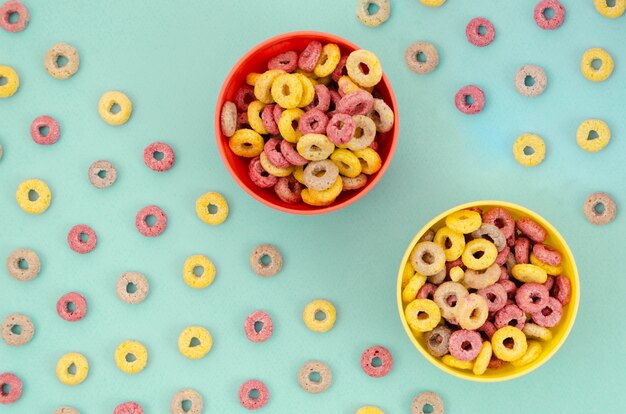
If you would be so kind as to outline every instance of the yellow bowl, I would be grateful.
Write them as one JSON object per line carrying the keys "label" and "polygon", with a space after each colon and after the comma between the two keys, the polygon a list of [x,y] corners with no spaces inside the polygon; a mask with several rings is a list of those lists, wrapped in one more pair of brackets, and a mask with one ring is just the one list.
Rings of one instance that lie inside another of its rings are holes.
{"label": "yellow bowl", "polygon": [[[555,354],[565,341],[574,324],[580,300],[580,285],[578,273],[573,254],[562,236],[551,224],[538,214],[521,206],[511,203],[499,201],[478,201],[457,206],[435,217],[420,230],[413,239],[406,250],[398,272],[397,291],[397,301],[400,317],[405,330],[410,339],[418,350],[426,359],[446,373],[462,379],[480,382],[495,382],[504,381],[520,377],[533,371],[545,363]],[[415,337],[407,322],[402,301],[402,279],[404,267],[409,260],[410,254],[420,238],[431,228],[437,229],[443,226],[446,217],[456,211],[473,207],[480,207],[484,210],[494,207],[501,207],[507,209],[516,220],[522,216],[530,218],[538,223],[549,233],[545,243],[559,250],[563,256],[562,265],[564,274],[568,276],[571,282],[571,300],[563,309],[563,316],[558,325],[551,329],[554,338],[547,342],[541,342],[543,350],[539,358],[525,366],[517,368],[508,363],[496,370],[488,369],[486,373],[480,376],[476,375],[470,370],[463,370],[452,368],[444,364],[440,359],[429,354],[426,348],[424,336]]]}

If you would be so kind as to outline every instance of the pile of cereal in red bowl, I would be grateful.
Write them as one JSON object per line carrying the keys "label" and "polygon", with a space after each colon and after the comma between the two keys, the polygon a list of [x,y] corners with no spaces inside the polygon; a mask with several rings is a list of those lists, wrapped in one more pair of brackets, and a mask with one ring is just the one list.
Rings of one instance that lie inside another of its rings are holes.
{"label": "pile of cereal in red bowl", "polygon": [[378,57],[363,48],[343,54],[340,46],[332,42],[324,43],[311,39],[301,51],[296,48],[270,56],[264,73],[247,72],[244,84],[239,86],[231,100],[225,101],[221,108],[220,117],[221,132],[228,141],[228,149],[237,156],[247,160],[247,177],[257,189],[274,193],[282,203],[290,205],[304,204],[315,207],[330,206],[344,193],[363,188],[370,178],[380,170],[384,161],[378,150],[379,140],[394,127],[395,115],[391,107],[378,92],[377,87],[384,75]]}

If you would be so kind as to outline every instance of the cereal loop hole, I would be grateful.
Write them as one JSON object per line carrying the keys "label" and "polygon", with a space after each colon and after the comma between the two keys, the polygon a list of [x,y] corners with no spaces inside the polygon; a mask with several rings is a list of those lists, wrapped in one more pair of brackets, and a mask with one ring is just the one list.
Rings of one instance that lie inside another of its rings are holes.
{"label": "cereal loop hole", "polygon": [[374,357],[371,361],[371,365],[374,367],[381,367],[382,365],[382,360],[378,357]]}
{"label": "cereal loop hole", "polygon": [[268,266],[270,265],[272,261],[270,256],[266,254],[261,257],[260,262],[263,266]]}
{"label": "cereal loop hole", "polygon": [[99,172],[98,170],[97,176],[102,179],[105,179],[107,176],[107,171],[105,170],[100,170]]}
{"label": "cereal loop hole", "polygon": [[28,193],[28,197],[29,201],[33,202],[38,200],[39,199],[39,195],[37,191],[31,189]]}
{"label": "cereal loop hole", "polygon": [[531,76],[529,75],[527,75],[524,80],[524,85],[528,87],[532,87],[535,83],[535,79]]}
{"label": "cereal loop hole", "polygon": [[257,334],[258,333],[262,330],[264,326],[263,322],[259,321],[255,321],[254,324],[254,330]]}
{"label": "cereal loop hole", "polygon": [[192,337],[189,344],[189,347],[194,348],[192,347],[196,347],[200,345],[201,345],[201,341],[196,337]]}
{"label": "cereal loop hole", "polygon": [[543,13],[544,17],[548,20],[552,19],[555,15],[555,12],[553,8],[549,7],[543,11]]}
{"label": "cereal loop hole", "polygon": [[115,103],[113,103],[110,108],[109,111],[110,113],[115,114],[119,113],[121,110],[121,108],[119,104]]}
{"label": "cereal loop hole", "polygon": [[430,404],[425,404],[422,409],[423,413],[428,414],[429,414],[433,413],[434,409],[432,405]]}
{"label": "cereal loop hole", "polygon": [[66,56],[62,55],[59,55],[56,60],[56,66],[59,68],[61,68],[67,65],[68,64],[68,60]]}
{"label": "cereal loop hole", "polygon": [[137,360],[136,356],[133,353],[129,353],[125,355],[125,358],[126,362],[131,363],[136,361]]}
{"label": "cereal loop hole", "polygon": [[66,308],[68,312],[75,312],[76,310],[76,306],[73,301],[72,303],[71,301],[67,303]]}
{"label": "cereal loop hole", "polygon": [[11,386],[8,384],[2,384],[1,388],[1,392],[2,396],[8,396],[11,390]]}
{"label": "cereal loop hole", "polygon": [[[417,315],[417,319],[421,320],[425,320],[429,318],[429,317],[428,313],[421,311],[419,311]],[[452,304],[451,306],[453,306]]]}
{"label": "cereal loop hole", "polygon": [[18,22],[20,16],[18,12],[14,11],[13,11],[9,13],[8,18],[8,22],[12,24],[14,24]]}
{"label": "cereal loop hole", "polygon": [[153,158],[158,161],[162,160],[164,157],[164,153],[159,151],[155,151],[153,154]]}
{"label": "cereal loop hole", "polygon": [[195,266],[193,269],[193,274],[197,277],[201,277],[204,273],[205,270],[204,267],[200,266]]}
{"label": "cereal loop hole", "polygon": [[137,292],[137,287],[134,282],[129,282],[126,287],[126,292],[130,294],[133,294]]}
{"label": "cereal loop hole", "polygon": [[81,241],[79,242],[86,243],[89,241],[89,235],[87,233],[83,232],[82,231],[79,235],[79,239]]}
{"label": "cereal loop hole", "polygon": [[416,55],[416,60],[421,63],[423,63],[427,62],[427,56],[422,52],[418,52]]}
{"label": "cereal loop hole", "polygon": [[372,2],[370,2],[367,9],[368,13],[370,16],[374,15],[379,12],[380,7],[376,4]]}
{"label": "cereal loop hole", "polygon": [[600,215],[604,214],[605,210],[605,206],[604,203],[598,202],[600,203],[595,204],[593,208],[594,212],[599,215]]}
{"label": "cereal loop hole", "polygon": [[531,146],[526,146],[523,151],[525,155],[529,156],[534,154],[535,152],[534,148],[530,147]]}
{"label": "cereal loop hole", "polygon": [[73,363],[71,363],[67,370],[67,373],[71,375],[76,375],[76,365]]}
{"label": "cereal loop hole", "polygon": [[593,59],[591,63],[591,67],[595,70],[599,70],[602,66],[603,63],[601,59],[596,59],[598,58],[594,59]]}
{"label": "cereal loop hole", "polygon": [[183,400],[181,403],[181,408],[182,408],[184,412],[188,412],[191,410],[192,406],[192,404],[190,400]]}
{"label": "cereal loop hole", "polygon": [[506,348],[511,349],[514,347],[515,343],[513,339],[513,338],[508,337],[510,338],[506,338],[503,342],[503,344]]}
{"label": "cereal loop hole", "polygon": [[319,372],[314,371],[314,372],[309,373],[308,377],[310,381],[317,383],[321,382],[321,376]]}
{"label": "cereal loop hole", "polygon": [[324,321],[326,318],[326,314],[324,311],[318,310],[315,313],[315,320],[320,321]]}
{"label": "cereal loop hole", "polygon": [[255,389],[251,389],[248,394],[248,397],[252,399],[258,399],[260,394],[258,389],[254,388]]}
{"label": "cereal loop hole", "polygon": [[146,215],[145,221],[148,226],[149,227],[153,227],[156,223],[157,220],[155,216],[153,215],[148,215],[147,217]]}
{"label": "cereal loop hole", "polygon": [[485,36],[487,32],[487,28],[483,25],[479,25],[477,31],[480,36]]}
{"label": "cereal loop hole", "polygon": [[472,105],[476,102],[475,101],[473,97],[474,96],[469,95],[465,95],[464,98],[465,103],[468,105]]}
{"label": "cereal loop hole", "polygon": [[6,85],[8,82],[7,78],[3,76],[0,76],[0,86]]}
{"label": "cereal loop hole", "polygon": [[616,0],[606,0],[606,3],[607,7],[615,7],[616,3]]}
{"label": "cereal loop hole", "polygon": [[359,68],[361,72],[365,75],[368,75],[370,71],[370,69],[368,65],[363,62],[359,63]]}
{"label": "cereal loop hole", "polygon": [[285,84],[283,84],[282,87],[282,94],[286,96],[289,96],[290,94],[290,90],[289,85]]}
{"label": "cereal loop hole", "polygon": [[23,270],[27,270],[29,269],[29,265],[27,260],[23,259],[19,259],[18,262],[18,267]]}
{"label": "cereal loop hole", "polygon": [[47,137],[49,133],[49,127],[45,125],[38,128],[39,133],[44,137]]}
{"label": "cereal loop hole", "polygon": [[210,215],[211,214],[217,214],[218,210],[218,208],[217,206],[213,204],[209,204],[207,208]]}
{"label": "cereal loop hole", "polygon": [[10,330],[13,334],[17,335],[21,335],[22,331],[22,329],[21,325],[17,324],[16,324],[12,326]]}

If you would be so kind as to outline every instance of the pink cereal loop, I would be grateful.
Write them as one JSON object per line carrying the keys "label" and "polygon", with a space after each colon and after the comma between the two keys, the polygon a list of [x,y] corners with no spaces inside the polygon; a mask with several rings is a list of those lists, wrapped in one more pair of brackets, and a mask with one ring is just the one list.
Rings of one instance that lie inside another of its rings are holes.
{"label": "pink cereal loop", "polygon": [[322,84],[314,85],[315,94],[313,102],[306,107],[306,110],[317,109],[325,113],[329,110],[330,105],[331,101],[331,94],[329,90],[326,86]]}
{"label": "pink cereal loop", "polygon": [[524,328],[526,320],[526,316],[524,312],[517,305],[513,304],[508,304],[505,306],[495,314],[495,319],[494,323],[497,329],[499,329],[510,324],[511,322],[515,321],[515,327],[521,330]]}
{"label": "pink cereal loop", "polygon": [[241,112],[246,112],[250,103],[256,99],[254,93],[254,88],[249,85],[242,85],[237,91],[234,98],[234,102],[237,108]]}
{"label": "pink cereal loop", "polygon": [[524,283],[517,291],[515,295],[515,300],[519,308],[523,311],[528,313],[532,313],[540,311],[548,303],[548,299],[550,295],[548,290],[544,285],[536,283]]}
{"label": "pink cereal loop", "polygon": [[549,297],[548,302],[540,311],[531,314],[533,321],[538,325],[549,328],[556,326],[559,322],[562,316],[562,304],[557,299],[553,297]]}
{"label": "pink cereal loop", "polygon": [[[146,237],[157,237],[165,231],[167,224],[167,215],[158,206],[152,205],[143,208],[137,213],[135,223],[136,227],[141,234]],[[156,220],[155,224],[153,226],[149,226],[147,222],[148,216],[154,216]]]}
{"label": "pink cereal loop", "polygon": [[273,104],[269,104],[271,105],[266,105],[261,114],[261,118],[264,126],[268,133],[272,135],[278,135],[279,133],[278,122],[275,117],[274,114],[275,107],[279,105]]}
{"label": "pink cereal loop", "polygon": [[[75,292],[71,292],[62,296],[57,302],[56,307],[58,315],[63,319],[69,322],[75,322],[84,318],[87,312],[87,302],[85,297],[79,293]],[[70,311],[69,307],[70,303],[74,305],[75,309]]]}
{"label": "pink cereal loop", "polygon": [[547,233],[545,229],[537,223],[531,219],[526,217],[521,217],[517,222],[517,229],[535,243],[543,243],[547,237]]}
{"label": "pink cereal loop", "polygon": [[331,113],[336,111],[338,105],[342,98],[342,96],[339,92],[332,90],[330,90],[330,94],[331,100],[329,107],[329,113],[326,114],[330,117],[331,119],[332,115]]}
{"label": "pink cereal loop", "polygon": [[303,70],[307,72],[312,72],[317,64],[318,61],[321,55],[322,48],[322,44],[318,41],[311,41],[300,55],[298,59],[298,67]]}
{"label": "pink cereal loop", "polygon": [[485,299],[488,306],[488,312],[496,312],[503,308],[506,304],[508,298],[507,293],[503,286],[500,284],[496,283],[492,285],[485,288],[479,289],[476,293]]}
{"label": "pink cereal loop", "polygon": [[[0,404],[11,404],[16,402],[21,398],[23,385],[21,381],[14,373],[4,373],[0,374]],[[11,387],[8,393],[3,392],[4,385]]]}
{"label": "pink cereal loop", "polygon": [[281,140],[277,138],[270,138],[266,143],[264,147],[264,151],[267,157],[272,164],[278,167],[282,168],[286,168],[291,166],[290,161],[286,160],[280,149],[281,147]]}
{"label": "pink cereal loop", "polygon": [[294,204],[298,203],[302,201],[301,192],[304,186],[299,182],[292,176],[287,177],[283,177],[279,178],[274,188],[275,192],[280,199],[284,202],[288,204]]}
{"label": "pink cereal loop", "polygon": [[542,262],[552,266],[559,266],[562,261],[562,256],[560,252],[553,247],[538,243],[533,246],[533,252],[536,258]]}
{"label": "pink cereal loop", "polygon": [[273,115],[275,123],[278,125],[279,122],[283,112],[283,108],[279,105],[275,104],[273,108]]}
{"label": "pink cereal loop", "polygon": [[[60,136],[60,127],[57,121],[50,116],[44,115],[36,118],[32,123],[30,129],[30,133],[33,141],[40,145],[51,145],[57,142]],[[44,128],[48,128],[47,134],[45,135],[40,131]]]}
{"label": "pink cereal loop", "polygon": [[432,300],[437,287],[434,284],[430,283],[425,283],[419,290],[416,297],[418,299],[430,299]]}
{"label": "pink cereal loop", "polygon": [[[161,142],[156,142],[149,145],[144,149],[143,158],[145,165],[153,171],[162,172],[169,170],[175,162],[175,155],[173,149],[168,144]],[[157,153],[162,153],[163,158],[159,160],[155,157]]]}
{"label": "pink cereal loop", "polygon": [[486,321],[479,329],[478,327],[478,331],[482,332],[488,337],[489,341],[497,329],[493,323],[489,321]]}
{"label": "pink cereal loop", "polygon": [[[554,30],[560,27],[563,23],[565,19],[565,9],[559,1],[555,0],[542,0],[535,6],[534,13],[534,19],[536,23],[541,29],[548,30]],[[553,17],[549,19],[544,14],[547,9],[552,9],[554,13]]]}
{"label": "pink cereal loop", "polygon": [[[494,27],[492,23],[488,20],[482,17],[478,17],[471,20],[468,24],[466,28],[466,35],[470,43],[474,45],[479,47],[483,47],[488,45],[492,43],[495,37],[496,32]],[[480,34],[480,29],[481,27],[485,29],[485,34]]]}
{"label": "pink cereal loop", "polygon": [[309,161],[300,155],[297,151],[295,145],[285,140],[281,140],[281,153],[285,158],[288,161],[295,166],[301,166],[306,165]]}
{"label": "pink cereal loop", "polygon": [[302,134],[307,134],[311,133],[318,134],[323,134],[326,130],[329,120],[326,114],[322,111],[318,109],[310,109],[302,115],[299,121],[299,128]]}
{"label": "pink cereal loop", "polygon": [[[361,366],[363,370],[368,376],[377,378],[386,376],[389,373],[393,366],[393,358],[389,350],[381,346],[373,346],[364,351],[361,356]],[[374,366],[372,363],[375,358],[379,359],[382,364],[378,366]]]}
{"label": "pink cereal loop", "polygon": [[298,54],[294,51],[289,51],[278,55],[269,60],[268,65],[268,70],[282,70],[288,73],[292,72],[297,68],[298,64]]}
{"label": "pink cereal loop", "polygon": [[341,113],[335,113],[327,124],[326,132],[328,139],[336,145],[341,145],[345,144],[351,140],[356,129],[356,125],[351,115]]}
{"label": "pink cereal loop", "polygon": [[500,207],[496,207],[489,210],[483,214],[483,222],[485,223],[494,225],[499,228],[503,235],[507,238],[514,236],[515,226],[515,221],[508,211]]}
{"label": "pink cereal loop", "polygon": [[348,57],[349,56],[345,55],[341,57],[339,62],[337,66],[331,75],[332,79],[336,82],[338,82],[341,77],[347,75],[346,64]]}
{"label": "pink cereal loop", "polygon": [[[543,286],[550,292],[552,289],[554,285],[555,281],[555,277],[553,276],[548,275],[546,282],[544,282]],[[553,294],[552,296],[554,296]]]}
{"label": "pink cereal loop", "polygon": [[[482,89],[474,85],[468,85],[461,88],[455,95],[455,105],[461,112],[466,114],[471,115],[481,112],[485,104],[485,95]],[[469,97],[473,98],[473,103],[468,102]]]}
{"label": "pink cereal loop", "polygon": [[270,174],[265,170],[260,161],[260,159],[258,156],[250,160],[248,168],[248,173],[249,177],[255,185],[261,188],[267,188],[272,187],[276,184],[278,179],[274,176]]}
{"label": "pink cereal loop", "polygon": [[374,99],[372,95],[366,91],[361,90],[345,94],[338,103],[336,108],[337,112],[350,115],[366,115],[373,109]]}
{"label": "pink cereal loop", "polygon": [[552,289],[553,297],[560,302],[563,306],[568,304],[571,298],[571,283],[568,277],[561,275],[556,277],[554,281],[554,285]]}
{"label": "pink cereal loop", "polygon": [[[257,310],[259,311],[252,312],[246,319],[244,323],[244,330],[247,338],[252,342],[264,342],[272,336],[273,330],[273,324],[271,316],[263,311]],[[257,332],[255,325],[260,322],[262,325],[259,331]]]}
{"label": "pink cereal loop", "polygon": [[[29,12],[27,7],[17,0],[10,0],[0,6],[0,27],[6,31],[14,33],[23,31],[28,25],[30,18]],[[19,16],[17,22],[11,22],[10,18],[13,13],[17,13]]]}
{"label": "pink cereal loop", "polygon": [[507,244],[498,254],[495,261],[499,266],[503,266],[506,262],[508,258],[510,252],[510,248]]}
{"label": "pink cereal loop", "polygon": [[473,361],[478,355],[482,348],[482,339],[479,332],[461,329],[452,333],[449,339],[449,350],[451,355],[460,360],[465,361]]}
{"label": "pink cereal loop", "polygon": [[[250,380],[241,385],[239,392],[239,399],[242,406],[249,410],[254,410],[262,408],[268,403],[270,395],[269,391],[264,383],[258,380]],[[254,390],[258,391],[258,396],[255,398],[251,398],[250,393]]]}
{"label": "pink cereal loop", "polygon": [[113,414],[144,414],[144,410],[143,409],[138,403],[134,402],[125,402],[115,407]]}
{"label": "pink cereal loop", "polygon": [[530,240],[524,237],[519,237],[515,242],[514,248],[514,252],[515,260],[517,264],[529,264],[530,246]]}
{"label": "pink cereal loop", "polygon": [[[80,254],[85,254],[90,252],[95,249],[97,242],[97,237],[95,231],[90,227],[84,224],[79,224],[72,227],[68,234],[67,239],[70,248],[74,251]],[[86,237],[86,241],[82,241],[82,236]]]}

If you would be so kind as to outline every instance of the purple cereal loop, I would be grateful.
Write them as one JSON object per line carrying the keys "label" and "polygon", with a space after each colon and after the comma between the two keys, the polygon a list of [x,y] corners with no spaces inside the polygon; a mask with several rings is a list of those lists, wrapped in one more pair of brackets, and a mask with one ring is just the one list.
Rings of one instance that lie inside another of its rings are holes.
{"label": "purple cereal loop", "polygon": [[503,286],[503,287],[507,293],[507,298],[511,300],[515,298],[515,294],[517,290],[517,287],[513,281],[509,280],[501,280],[497,282],[497,283]]}
{"label": "purple cereal loop", "polygon": [[[35,143],[42,145],[51,145],[57,142],[60,136],[60,127],[57,121],[53,118],[49,116],[45,115],[36,118],[32,123],[30,129],[30,133],[32,138]],[[40,130],[46,127],[48,128],[48,132],[45,136]]]}
{"label": "purple cereal loop", "polygon": [[461,329],[456,331],[451,334],[448,347],[451,355],[456,358],[463,361],[473,361],[478,355],[482,348],[482,339],[479,332]]}
{"label": "purple cereal loop", "polygon": [[302,201],[301,192],[304,186],[299,182],[292,176],[279,178],[274,188],[275,192],[280,199],[286,203],[290,204],[294,204],[298,203]]}
{"label": "purple cereal loop", "polygon": [[493,323],[489,321],[486,321],[479,329],[478,327],[478,331],[483,332],[487,337],[490,340],[493,335],[497,329]]}
{"label": "purple cereal loop", "polygon": [[498,311],[504,307],[508,298],[507,293],[503,286],[498,283],[492,285],[485,288],[479,289],[476,293],[485,299],[488,307],[488,311],[493,313]]}
{"label": "purple cereal loop", "polygon": [[514,248],[515,262],[518,264],[529,264],[530,246],[530,241],[524,237],[519,237],[515,242]]}
{"label": "purple cereal loop", "polygon": [[561,319],[562,315],[562,305],[560,301],[553,297],[550,297],[547,304],[539,311],[531,314],[533,321],[538,325],[548,328],[553,327],[557,325]]}
{"label": "purple cereal loop", "polygon": [[434,296],[434,292],[436,291],[436,287],[434,284],[430,283],[425,283],[419,290],[416,297],[418,299],[430,299],[432,300]]}
{"label": "purple cereal loop", "polygon": [[[0,6],[0,27],[6,31],[14,33],[23,31],[29,23],[30,17],[28,9],[18,0],[10,0]],[[19,16],[16,22],[11,22],[10,18],[13,13],[17,13]]]}
{"label": "purple cereal loop", "polygon": [[536,283],[524,283],[517,291],[515,295],[515,300],[518,307],[523,311],[529,313],[539,312],[547,303],[550,296],[548,289],[544,285]]}
{"label": "purple cereal loop", "polygon": [[495,261],[499,266],[503,266],[506,262],[508,258],[508,256],[510,252],[510,247],[506,244],[505,248],[500,251],[497,256]]}
{"label": "purple cereal loop", "polygon": [[545,229],[540,225],[531,219],[525,217],[521,217],[517,222],[517,229],[535,243],[543,243],[547,237],[547,233]]}
{"label": "purple cereal loop", "polygon": [[[64,295],[57,301],[56,308],[58,315],[63,319],[69,322],[75,322],[84,318],[87,312],[87,302],[85,297],[79,293],[75,292],[71,292]],[[74,305],[75,309],[70,311],[70,303]]]}
{"label": "purple cereal loop", "polygon": [[[141,209],[136,216],[135,224],[138,231],[145,237],[157,237],[165,231],[167,224],[167,216],[165,212],[156,205],[151,205]],[[148,216],[154,216],[156,220],[155,224],[153,226],[149,226],[146,220],[147,220]]]}
{"label": "purple cereal loop", "polygon": [[279,135],[279,130],[278,125],[274,113],[275,107],[280,105],[273,104],[265,106],[262,112],[261,116],[263,124],[268,133],[272,135]]}
{"label": "purple cereal loop", "polygon": [[277,138],[271,138],[266,142],[264,147],[264,151],[269,161],[274,165],[281,168],[287,168],[291,166],[290,162],[287,160],[281,152],[281,144],[282,140]]}
{"label": "purple cereal loop", "polygon": [[298,59],[298,67],[303,70],[307,72],[312,72],[317,64],[322,52],[322,44],[318,41],[311,41],[300,55]]}
{"label": "purple cereal loop", "polygon": [[[257,310],[259,311],[252,312],[246,319],[244,323],[244,330],[247,338],[252,342],[263,342],[270,338],[273,332],[273,324],[271,316],[263,311]],[[262,324],[260,330],[257,332],[255,325],[258,323]]]}
{"label": "purple cereal loop", "polygon": [[311,109],[302,115],[299,121],[299,130],[304,134],[314,133],[315,134],[322,134],[326,131],[327,125],[329,121],[327,115],[319,109]]}
{"label": "purple cereal loop", "polygon": [[335,69],[331,75],[332,79],[336,82],[338,82],[341,77],[347,75],[346,64],[349,55],[345,55],[340,58],[340,60]]}
{"label": "purple cereal loop", "polygon": [[570,280],[566,276],[560,275],[555,278],[554,283],[553,290],[552,288],[553,297],[559,301],[563,306],[568,304],[571,298],[571,284]]}
{"label": "purple cereal loop", "polygon": [[323,112],[327,112],[329,109],[331,101],[331,94],[329,90],[326,86],[322,84],[314,85],[315,94],[314,101],[305,108],[306,110],[317,109]]}
{"label": "purple cereal loop", "polygon": [[[250,380],[241,385],[239,392],[239,399],[242,406],[249,410],[254,410],[262,408],[268,403],[270,395],[269,396],[269,391],[264,383],[258,380]],[[254,398],[249,395],[254,389],[258,392],[258,396]]]}
{"label": "purple cereal loop", "polygon": [[549,265],[554,266],[559,266],[562,261],[562,256],[560,252],[553,247],[538,243],[533,246],[533,253],[538,260]]}
{"label": "purple cereal loop", "polygon": [[301,166],[306,165],[309,161],[300,155],[297,151],[295,145],[285,140],[282,140],[280,149],[281,153],[284,157],[290,163],[295,166]]}
{"label": "purple cereal loop", "polygon": [[341,100],[342,99],[342,95],[338,92],[334,90],[329,90],[331,99],[329,107],[329,113],[326,114],[328,115],[330,119],[332,116],[331,112],[335,112],[337,108],[337,106]]}
{"label": "purple cereal loop", "polygon": [[[526,316],[524,312],[517,305],[513,304],[508,304],[505,306],[495,314],[495,319],[494,323],[497,329],[510,325],[515,327],[521,330],[523,329],[526,321]],[[515,322],[515,325],[511,325],[512,322]]]}
{"label": "purple cereal loop", "polygon": [[[561,26],[565,19],[565,9],[559,1],[555,0],[542,0],[535,6],[534,13],[534,19],[536,23],[541,29],[548,30],[554,30]],[[552,9],[554,12],[554,16],[548,20],[544,13],[547,9]]]}
{"label": "purple cereal loop", "polygon": [[356,124],[351,116],[343,113],[335,113],[327,124],[326,132],[328,139],[336,145],[343,145],[350,141],[356,129]]}
{"label": "purple cereal loop", "polygon": [[[543,283],[543,286],[550,292],[552,289],[554,285],[555,281],[555,277],[553,276],[548,275],[546,282]],[[552,296],[554,296],[553,294]]]}
{"label": "purple cereal loop", "polygon": [[340,113],[351,115],[366,115],[373,109],[374,99],[372,95],[368,92],[363,90],[352,92],[343,96],[337,105],[336,111]]}
{"label": "purple cereal loop", "polygon": [[254,88],[249,85],[242,85],[237,91],[234,98],[234,102],[237,108],[241,112],[246,112],[250,103],[256,99],[254,92]]}
{"label": "purple cereal loop", "polygon": [[[67,241],[71,249],[76,252],[80,254],[85,254],[90,252],[95,249],[97,242],[97,238],[96,234],[94,230],[88,226],[83,224],[79,224],[72,227],[67,236]],[[81,238],[82,234],[86,236],[87,240],[83,241]]]}
{"label": "purple cereal loop", "polygon": [[[21,380],[14,374],[5,372],[5,373],[0,374],[0,404],[13,404],[21,398],[22,394],[23,384]],[[5,385],[9,387],[8,393],[5,393],[4,390]]]}
{"label": "purple cereal loop", "polygon": [[[175,162],[175,155],[173,149],[168,144],[161,142],[156,142],[149,145],[144,149],[143,158],[145,165],[153,171],[162,172],[169,170]],[[161,153],[164,157],[160,160],[158,160],[155,155],[156,153]]]}
{"label": "purple cereal loop", "polygon": [[143,409],[138,403],[134,402],[125,402],[115,407],[113,414],[144,414],[144,410]]}
{"label": "purple cereal loop", "polygon": [[257,156],[250,160],[248,168],[248,173],[249,177],[253,183],[257,186],[261,188],[268,188],[273,186],[277,183],[278,179],[274,176],[269,174],[263,167],[260,162],[260,158]]}
{"label": "purple cereal loop", "polygon": [[[481,112],[484,107],[486,101],[484,91],[476,85],[468,85],[461,88],[455,95],[455,105],[461,112],[469,115],[473,115]],[[467,100],[470,96],[474,102],[470,104]]]}
{"label": "purple cereal loop", "polygon": [[515,221],[508,211],[500,207],[496,207],[489,210],[483,214],[482,219],[484,223],[490,224],[494,225],[500,229],[500,230],[507,239],[514,236],[515,228]]}
{"label": "purple cereal loop", "polygon": [[288,73],[292,72],[297,68],[298,64],[298,54],[294,51],[289,51],[278,55],[269,60],[268,65],[268,70],[282,70]]}
{"label": "purple cereal loop", "polygon": [[[488,45],[492,43],[495,37],[496,32],[494,27],[492,23],[488,20],[482,17],[478,17],[471,20],[468,24],[466,28],[466,36],[470,43],[474,45],[479,47],[483,47]],[[485,34],[480,34],[480,27],[483,27],[485,30]]]}
{"label": "purple cereal loop", "polygon": [[[393,366],[393,358],[389,350],[381,346],[373,346],[364,351],[361,356],[361,367],[366,374],[371,377],[377,378],[386,376],[389,373]],[[379,358],[382,363],[378,366],[374,366],[372,362],[374,358]]]}
{"label": "purple cereal loop", "polygon": [[279,105],[274,105],[273,110],[273,115],[275,123],[278,125],[279,122],[283,112],[283,108]]}

